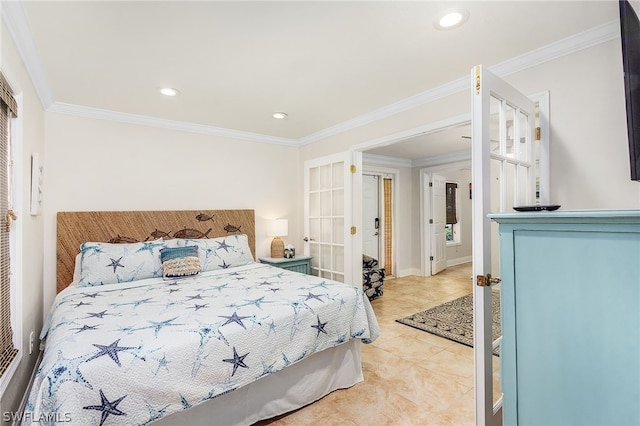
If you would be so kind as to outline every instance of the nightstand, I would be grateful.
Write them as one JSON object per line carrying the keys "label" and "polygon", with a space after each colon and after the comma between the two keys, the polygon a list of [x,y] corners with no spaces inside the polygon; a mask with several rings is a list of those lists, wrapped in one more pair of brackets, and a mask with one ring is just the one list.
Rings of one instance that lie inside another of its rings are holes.
{"label": "nightstand", "polygon": [[267,257],[258,259],[263,263],[289,270],[306,274],[310,274],[311,270],[310,264],[312,256],[298,256],[290,259],[288,258],[275,258]]}

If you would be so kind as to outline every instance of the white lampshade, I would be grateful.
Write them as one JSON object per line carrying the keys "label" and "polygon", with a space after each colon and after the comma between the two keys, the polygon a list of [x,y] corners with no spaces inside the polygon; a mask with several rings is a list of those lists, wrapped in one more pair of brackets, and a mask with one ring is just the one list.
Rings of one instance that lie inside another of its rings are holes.
{"label": "white lampshade", "polygon": [[277,237],[288,236],[288,219],[276,219],[274,220],[267,221],[266,227],[267,231],[267,236]]}

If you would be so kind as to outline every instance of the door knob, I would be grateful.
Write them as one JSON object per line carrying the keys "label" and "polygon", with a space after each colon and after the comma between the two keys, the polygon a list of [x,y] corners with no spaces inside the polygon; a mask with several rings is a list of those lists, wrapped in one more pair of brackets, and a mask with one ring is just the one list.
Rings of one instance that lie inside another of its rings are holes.
{"label": "door knob", "polygon": [[314,241],[314,239],[312,238],[305,237],[302,239],[306,242],[310,241]]}
{"label": "door knob", "polygon": [[476,282],[478,286],[486,287],[490,287],[491,285],[500,283],[501,279],[497,277],[492,277],[491,274],[486,274],[486,276],[478,275],[477,278],[477,282]]}

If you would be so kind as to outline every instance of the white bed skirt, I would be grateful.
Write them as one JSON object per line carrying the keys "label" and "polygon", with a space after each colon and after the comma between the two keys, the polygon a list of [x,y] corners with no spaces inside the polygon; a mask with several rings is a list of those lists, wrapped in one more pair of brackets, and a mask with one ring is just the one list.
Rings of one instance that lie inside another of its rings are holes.
{"label": "white bed skirt", "polygon": [[348,388],[363,380],[359,339],[353,339],[348,342],[315,354],[274,374],[264,377],[257,381],[234,391],[180,412],[170,415],[152,423],[155,426],[178,425],[247,425],[292,411],[315,401],[337,389]]}

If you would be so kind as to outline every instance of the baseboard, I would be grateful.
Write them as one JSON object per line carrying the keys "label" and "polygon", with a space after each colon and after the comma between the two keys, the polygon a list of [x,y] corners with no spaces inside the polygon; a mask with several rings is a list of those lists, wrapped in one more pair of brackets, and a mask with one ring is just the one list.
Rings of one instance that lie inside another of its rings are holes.
{"label": "baseboard", "polygon": [[[43,351],[40,349],[38,357],[35,364],[28,384],[20,404],[18,408],[19,418],[24,419],[24,415],[29,395],[34,382],[36,373],[39,367],[42,360],[43,355]],[[22,424],[22,420],[14,419],[11,426],[18,426]]]}
{"label": "baseboard", "polygon": [[[400,278],[408,276],[423,276],[421,268],[406,268],[399,271],[394,277]],[[449,267],[467,263],[472,261],[472,256],[466,256],[458,258],[449,260],[447,260],[447,267]]]}
{"label": "baseboard", "polygon": [[472,262],[472,256],[467,256],[463,257],[454,259],[447,259],[447,267],[455,266],[458,265],[466,263]]}
{"label": "baseboard", "polygon": [[408,276],[422,276],[422,271],[418,268],[405,268],[407,269],[400,270],[396,276],[400,278]]}

